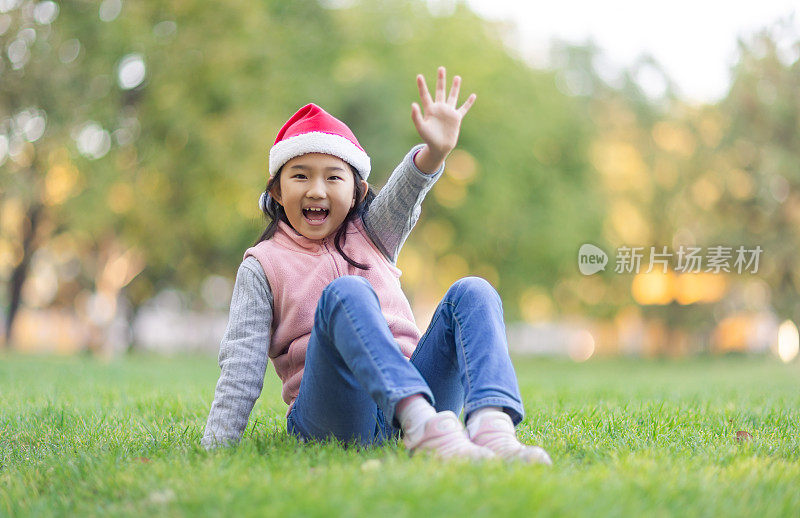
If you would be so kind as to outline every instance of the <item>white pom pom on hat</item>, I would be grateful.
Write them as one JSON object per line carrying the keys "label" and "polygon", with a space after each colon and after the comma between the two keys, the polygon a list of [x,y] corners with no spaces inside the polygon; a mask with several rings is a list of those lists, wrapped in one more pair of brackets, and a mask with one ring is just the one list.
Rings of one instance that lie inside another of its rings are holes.
{"label": "white pom pom on hat", "polygon": [[363,180],[367,180],[371,167],[370,158],[347,125],[331,115],[315,104],[311,103],[299,109],[281,128],[269,153],[269,174],[273,175],[290,159],[308,153],[324,153],[339,157],[354,167],[360,174]]}

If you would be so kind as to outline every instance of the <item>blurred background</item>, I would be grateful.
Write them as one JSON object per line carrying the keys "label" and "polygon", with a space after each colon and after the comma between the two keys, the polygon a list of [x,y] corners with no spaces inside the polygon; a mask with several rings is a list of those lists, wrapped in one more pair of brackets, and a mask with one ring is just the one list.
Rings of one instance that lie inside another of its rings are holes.
{"label": "blurred background", "polygon": [[[462,100],[473,91],[479,98],[464,122],[459,145],[447,160],[447,172],[428,195],[420,221],[400,254],[401,280],[422,330],[449,285],[461,276],[478,275],[490,281],[502,296],[512,351],[566,355],[579,362],[596,355],[670,356],[738,352],[776,355],[789,363],[798,353],[800,265],[795,257],[800,235],[800,23],[789,2],[766,1],[740,7],[717,1],[677,2],[655,8],[640,2],[559,2],[557,6],[511,1],[234,0],[221,4],[191,0],[169,2],[0,0],[0,344],[5,350],[116,355],[139,350],[216,352],[225,327],[233,282],[242,255],[266,227],[256,202],[267,181],[267,153],[281,124],[302,105],[314,101],[348,124],[373,159],[372,183],[377,189],[418,138],[410,118],[410,103],[418,99],[414,76],[421,72],[432,86],[438,64],[463,77]],[[677,250],[723,246],[734,251],[725,268],[680,271]],[[578,250],[587,242],[609,254],[605,269],[586,276],[579,269]],[[616,268],[620,247],[643,247],[640,271]],[[762,249],[758,264],[739,272],[734,264],[736,248]],[[675,254],[648,272],[652,251]]]}

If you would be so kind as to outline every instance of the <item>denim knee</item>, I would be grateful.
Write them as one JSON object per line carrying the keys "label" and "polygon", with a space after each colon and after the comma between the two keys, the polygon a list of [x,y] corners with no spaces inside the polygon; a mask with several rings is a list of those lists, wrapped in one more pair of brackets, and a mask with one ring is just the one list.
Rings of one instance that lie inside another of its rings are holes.
{"label": "denim knee", "polygon": [[328,284],[323,290],[316,309],[316,314],[315,318],[319,318],[321,312],[326,312],[331,310],[342,301],[357,301],[362,302],[374,299],[377,303],[378,297],[369,281],[363,277],[351,275],[347,275],[335,279]]}
{"label": "denim knee", "polygon": [[330,282],[323,290],[315,310],[314,317],[316,332],[328,333],[324,323],[330,323],[331,317],[342,309],[343,305],[349,305],[354,302],[359,303],[372,300],[379,304],[378,297],[370,283],[364,277],[348,275],[337,278]]}
{"label": "denim knee", "polygon": [[374,289],[367,279],[363,277],[354,275],[347,275],[335,279],[326,286],[323,291],[323,296],[329,291],[334,290],[339,298],[354,297],[363,297],[367,294],[374,293]]}
{"label": "denim knee", "polygon": [[472,276],[459,279],[452,284],[447,293],[448,298],[458,299],[465,296],[477,300],[482,300],[487,298],[499,300],[500,298],[495,288],[486,280],[480,277]]}

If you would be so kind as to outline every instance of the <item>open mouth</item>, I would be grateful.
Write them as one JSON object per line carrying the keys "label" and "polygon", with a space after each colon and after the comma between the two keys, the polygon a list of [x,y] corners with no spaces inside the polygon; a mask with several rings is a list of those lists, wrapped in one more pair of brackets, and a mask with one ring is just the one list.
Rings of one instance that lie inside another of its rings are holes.
{"label": "open mouth", "polygon": [[329,212],[327,209],[311,209],[307,208],[302,210],[304,217],[309,224],[314,225],[320,225],[327,219]]}

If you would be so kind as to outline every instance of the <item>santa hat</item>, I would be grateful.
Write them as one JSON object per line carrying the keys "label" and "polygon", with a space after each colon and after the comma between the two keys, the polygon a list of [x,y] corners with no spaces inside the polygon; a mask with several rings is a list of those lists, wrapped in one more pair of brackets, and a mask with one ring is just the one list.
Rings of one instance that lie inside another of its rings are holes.
{"label": "santa hat", "polygon": [[337,119],[315,104],[311,103],[299,109],[281,128],[269,153],[269,174],[274,175],[289,159],[308,153],[323,153],[337,156],[354,167],[360,174],[363,180],[367,180],[370,172],[370,158],[358,142],[351,130],[341,121]]}

